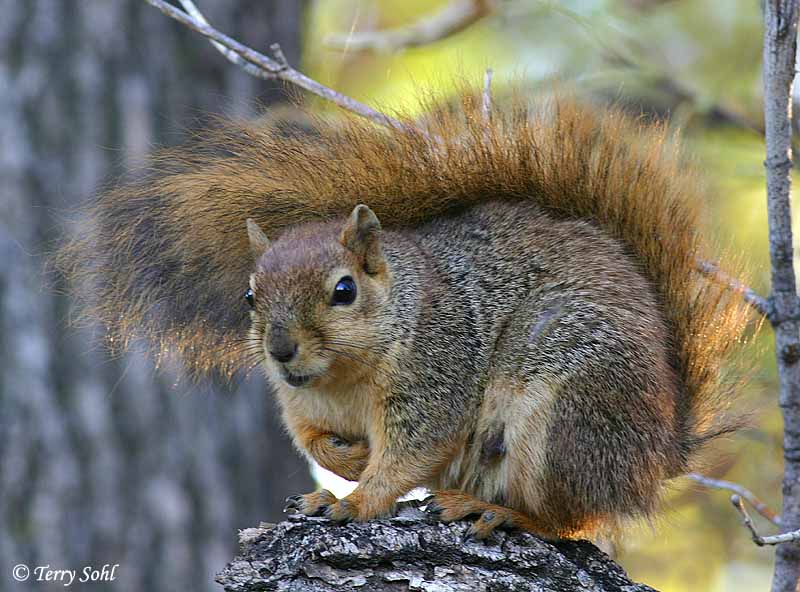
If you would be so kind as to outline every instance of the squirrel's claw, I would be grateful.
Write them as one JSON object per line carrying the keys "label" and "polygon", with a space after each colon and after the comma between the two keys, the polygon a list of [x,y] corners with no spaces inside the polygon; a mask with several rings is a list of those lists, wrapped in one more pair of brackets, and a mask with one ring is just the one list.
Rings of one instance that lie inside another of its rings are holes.
{"label": "squirrel's claw", "polygon": [[491,510],[486,510],[468,529],[464,534],[463,541],[478,541],[483,540],[490,536],[494,530],[502,525],[506,521],[503,516],[498,515],[498,512]]}
{"label": "squirrel's claw", "polygon": [[435,500],[431,500],[426,504],[424,512],[427,514],[437,518],[441,515],[444,510],[444,508],[438,504]]}
{"label": "squirrel's claw", "polygon": [[286,498],[285,500],[285,504],[283,509],[284,513],[288,512],[291,510],[297,510],[302,502],[302,495],[294,495]]}
{"label": "squirrel's claw", "polygon": [[461,543],[473,542],[477,540],[475,534],[474,525],[470,525],[470,526],[464,533],[461,538]]}
{"label": "squirrel's claw", "polygon": [[287,497],[284,512],[294,510],[307,516],[316,516],[322,513],[329,506],[337,502],[337,498],[328,490],[323,489],[319,491],[303,495],[296,495]]}
{"label": "squirrel's claw", "polygon": [[487,504],[478,501],[460,492],[438,492],[430,496],[427,500],[425,512],[433,518],[446,522],[450,522],[462,519],[470,515],[480,513]]}

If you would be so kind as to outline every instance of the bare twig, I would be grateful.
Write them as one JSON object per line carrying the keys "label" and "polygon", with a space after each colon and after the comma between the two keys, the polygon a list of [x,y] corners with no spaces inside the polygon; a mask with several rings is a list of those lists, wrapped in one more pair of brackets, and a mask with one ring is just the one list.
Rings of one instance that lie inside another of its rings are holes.
{"label": "bare twig", "polygon": [[390,53],[401,49],[426,45],[445,38],[465,29],[489,14],[494,10],[495,0],[453,0],[440,11],[424,18],[408,26],[393,29],[377,31],[352,32],[345,34],[332,34],[326,37],[325,43],[328,47],[344,50]]}
{"label": "bare twig", "polygon": [[776,525],[780,525],[780,519],[770,507],[748,489],[736,483],[724,480],[713,479],[697,473],[689,473],[686,477],[706,487],[727,490],[733,492],[745,500],[763,517]]}
{"label": "bare twig", "polygon": [[750,532],[753,540],[757,545],[761,546],[764,544],[761,537],[757,531],[752,520],[743,503],[741,498],[737,495],[732,495],[730,500],[735,509],[740,513],[744,525]]}
{"label": "bare twig", "polygon": [[493,69],[489,68],[485,71],[484,82],[484,86],[482,96],[482,107],[481,111],[484,122],[488,124],[490,122],[492,102],[492,96],[491,87],[493,75]]}
{"label": "bare twig", "polygon": [[701,272],[720,284],[726,285],[732,290],[741,294],[743,299],[758,312],[769,320],[772,310],[769,300],[758,294],[752,289],[721,271],[716,264],[698,259],[697,264],[698,268]]}
{"label": "bare twig", "polygon": [[[237,53],[218,42],[212,40],[211,44],[230,61],[243,69],[250,75],[263,79],[272,80],[276,78],[276,74],[265,70],[241,58]],[[208,22],[196,6],[191,0],[180,0],[181,4],[185,10],[190,16],[203,25],[210,26]]]}
{"label": "bare twig", "polygon": [[746,528],[750,531],[753,542],[758,546],[773,545],[777,545],[785,543],[800,541],[800,530],[788,532],[777,535],[765,536],[761,536],[758,532],[740,496],[738,495],[732,495],[730,499],[733,506],[739,513]]}
{"label": "bare twig", "polygon": [[270,48],[279,64],[285,68],[290,68],[288,61],[279,44],[277,43],[270,44]]}
{"label": "bare twig", "polygon": [[[195,16],[181,10],[163,0],[144,0],[166,15],[215,42],[215,47],[220,45],[229,51],[222,52],[227,58],[241,66],[249,73],[259,77],[279,79],[296,85],[351,112],[355,113],[383,126],[400,129],[408,128],[403,123],[347,96],[341,94],[315,81],[289,66],[279,47],[272,45],[273,59],[244,45],[213,28],[191,2],[189,3]],[[249,65],[256,67],[260,73],[255,72]],[[231,58],[231,51],[237,59]],[[181,0],[186,7],[186,0]]]}

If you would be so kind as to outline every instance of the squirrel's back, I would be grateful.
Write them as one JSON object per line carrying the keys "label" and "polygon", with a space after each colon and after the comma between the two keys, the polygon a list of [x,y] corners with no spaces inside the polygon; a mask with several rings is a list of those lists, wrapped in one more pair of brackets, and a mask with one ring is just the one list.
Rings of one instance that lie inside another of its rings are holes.
{"label": "squirrel's back", "polygon": [[310,131],[267,123],[231,122],[211,132],[190,147],[156,154],[145,176],[100,196],[87,217],[87,226],[61,255],[75,277],[92,285],[91,312],[107,323],[116,342],[140,335],[153,341],[157,351],[178,351],[191,369],[233,371],[248,363],[241,345],[250,321],[240,296],[252,267],[244,219],[251,218],[272,237],[303,222],[344,218],[358,203],[368,203],[386,229],[415,227],[488,201],[533,202],[554,219],[584,219],[621,244],[650,283],[670,336],[671,366],[685,395],[679,403],[687,455],[705,440],[729,429],[719,415],[728,394],[721,377],[724,358],[738,340],[746,317],[737,295],[699,275],[697,258],[707,256],[699,234],[699,214],[703,199],[695,177],[683,167],[663,127],[632,120],[615,110],[602,111],[571,99],[554,99],[533,111],[519,99],[484,116],[478,93],[463,92],[460,104],[431,108],[423,129],[382,129],[362,120],[316,121]]}
{"label": "squirrel's back", "polygon": [[[445,284],[432,299],[445,301],[438,322],[428,323],[420,333],[418,372],[424,372],[431,344],[446,341],[439,333],[465,332],[470,336],[436,355],[446,368],[463,369],[457,353],[466,350],[479,381],[479,412],[470,414],[456,458],[428,487],[432,490],[462,490],[487,500],[499,500],[535,518],[540,529],[565,535],[612,525],[619,517],[650,514],[664,480],[688,471],[692,444],[685,441],[690,420],[680,408],[686,394],[673,365],[677,355],[659,298],[635,257],[617,240],[586,220],[555,219],[533,203],[492,201],[401,234],[419,244],[425,258]],[[486,452],[501,441],[502,453]],[[456,379],[465,386],[467,377]]]}

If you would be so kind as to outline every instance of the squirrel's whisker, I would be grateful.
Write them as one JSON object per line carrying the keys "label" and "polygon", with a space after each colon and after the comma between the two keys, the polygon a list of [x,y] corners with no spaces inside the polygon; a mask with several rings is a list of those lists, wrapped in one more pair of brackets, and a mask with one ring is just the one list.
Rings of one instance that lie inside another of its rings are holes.
{"label": "squirrel's whisker", "polygon": [[352,361],[359,363],[376,372],[383,375],[386,375],[383,370],[379,367],[361,358],[354,354],[333,348],[327,347],[323,347],[322,350],[340,356],[344,357]]}

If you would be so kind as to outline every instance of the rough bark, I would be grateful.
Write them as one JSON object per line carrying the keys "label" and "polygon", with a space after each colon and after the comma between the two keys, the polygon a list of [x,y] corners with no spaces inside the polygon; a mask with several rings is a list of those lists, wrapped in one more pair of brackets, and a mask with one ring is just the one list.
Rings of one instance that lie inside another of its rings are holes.
{"label": "rough bark", "polygon": [[[234,529],[279,514],[284,496],[313,487],[303,463],[294,455],[280,429],[264,383],[256,377],[238,388],[199,388],[178,379],[170,370],[159,373],[139,354],[111,359],[98,347],[99,339],[91,330],[68,328],[69,302],[43,273],[49,249],[74,207],[120,171],[136,165],[153,145],[175,143],[207,113],[249,115],[255,100],[265,102],[285,96],[278,85],[253,79],[229,64],[211,47],[140,0],[0,0],[0,353],[0,590],[39,589],[44,583],[17,584],[10,575],[15,563],[79,570],[88,565],[120,564],[115,581],[100,587],[115,590],[219,590],[212,577],[235,551]],[[202,4],[213,24],[258,47],[277,40],[291,59],[299,60],[301,5],[294,0],[205,0]]]}
{"label": "rough bark", "polygon": [[[792,162],[791,89],[795,74],[798,0],[768,0],[765,5],[764,69],[765,126],[766,132],[766,168],[773,313],[771,320],[775,332],[776,350],[780,388],[780,402],[784,423],[784,459],[783,504],[781,518],[782,532],[800,529],[800,362],[800,319],[794,266],[791,221],[791,176]],[[791,543],[778,546],[772,592],[796,591],[800,580],[800,544]]]}
{"label": "rough bark", "polygon": [[289,521],[240,531],[241,553],[216,578],[228,592],[244,592],[278,590],[285,592],[336,592],[350,590],[391,591],[418,590],[429,592],[532,591],[541,592],[581,591],[604,592],[653,592],[653,588],[631,582],[622,569],[591,543],[584,541],[547,542],[525,532],[496,532],[485,542],[463,540],[469,524],[465,522],[446,524],[428,521],[419,511],[412,510],[392,519],[336,526],[323,518],[290,517]]}

